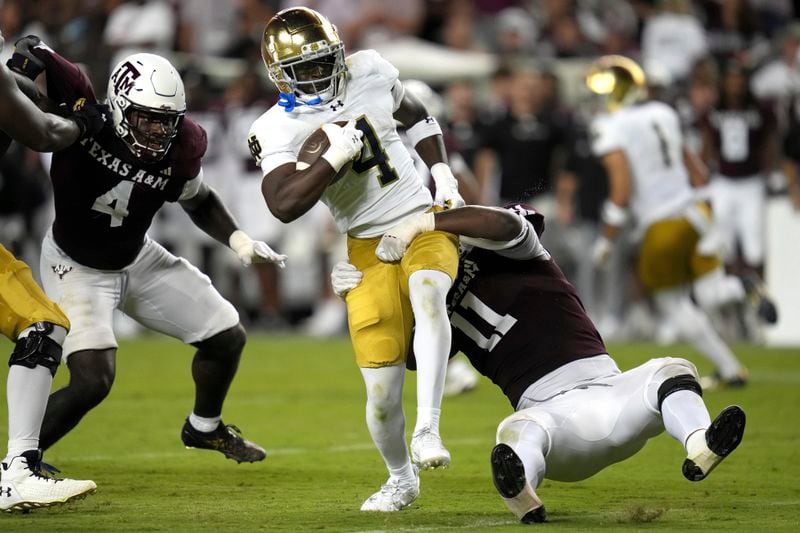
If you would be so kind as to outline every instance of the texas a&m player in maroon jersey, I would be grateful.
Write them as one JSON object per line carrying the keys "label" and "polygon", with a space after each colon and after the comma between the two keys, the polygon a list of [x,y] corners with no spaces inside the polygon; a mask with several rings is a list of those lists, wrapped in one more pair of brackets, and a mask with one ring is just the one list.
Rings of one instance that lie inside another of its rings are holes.
{"label": "texas a&m player in maroon jersey", "polygon": [[[450,352],[462,351],[482,374],[499,386],[516,411],[497,426],[497,444],[490,455],[495,486],[510,509],[524,523],[545,521],[545,509],[535,491],[545,477],[565,482],[586,479],[611,464],[630,457],[664,429],[687,448],[682,474],[694,482],[702,479],[737,446],[743,434],[745,419],[742,409],[734,406],[723,410],[713,423],[703,402],[696,369],[691,362],[678,358],[659,358],[622,373],[611,358],[575,291],[538,239],[544,227],[543,217],[528,207],[518,205],[508,209],[468,206],[435,214],[421,214],[386,232],[376,252],[381,260],[400,260],[408,243],[419,233],[435,229],[461,235],[461,242],[471,247],[461,257],[459,273],[448,297],[453,344]],[[336,266],[332,278],[337,293],[345,292],[359,283],[357,272],[347,263]]]}
{"label": "texas a&m player in maroon jersey", "polygon": [[[206,276],[183,258],[175,257],[145,234],[155,214],[165,202],[179,202],[196,225],[217,240],[230,245],[245,265],[257,260],[283,263],[286,258],[242,233],[216,193],[203,182],[201,159],[206,150],[206,133],[185,115],[186,105],[182,80],[168,60],[152,54],[134,54],[121,61],[112,71],[106,96],[112,118],[100,132],[54,154],[51,170],[57,216],[43,243],[41,266],[43,285],[48,295],[60,304],[73,325],[63,345],[71,383],[50,396],[42,429],[41,446],[46,449],[72,429],[86,413],[106,398],[114,379],[117,344],[111,324],[115,307],[149,328],[177,338],[198,348],[191,367],[196,386],[195,405],[182,430],[183,443],[190,447],[214,449],[240,462],[263,460],[265,451],[242,437],[220,421],[222,406],[246,340],[236,309],[219,294]],[[71,106],[79,100],[96,101],[92,86],[81,70],[32,36],[26,46],[17,50],[41,67],[31,77],[46,72],[48,98]]]}
{"label": "texas a&m player in maroon jersey", "polygon": [[758,102],[749,89],[749,77],[746,70],[735,62],[729,62],[725,67],[719,86],[720,92],[719,103],[707,112],[700,122],[703,136],[703,155],[709,165],[715,169],[710,186],[711,197],[715,219],[724,237],[726,264],[735,263],[737,244],[740,248],[745,266],[762,277],[765,250],[766,196],[767,178],[778,161],[777,124],[776,116],[769,107]]}

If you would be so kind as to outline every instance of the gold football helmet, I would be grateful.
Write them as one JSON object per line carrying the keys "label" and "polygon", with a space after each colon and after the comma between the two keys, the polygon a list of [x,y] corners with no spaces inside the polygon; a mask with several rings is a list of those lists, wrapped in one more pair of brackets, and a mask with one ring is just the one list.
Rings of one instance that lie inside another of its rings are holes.
{"label": "gold football helmet", "polygon": [[290,101],[292,109],[296,102],[307,105],[324,104],[336,98],[344,88],[344,81],[347,70],[344,54],[344,45],[338,35],[336,28],[326,17],[311,9],[303,7],[284,9],[273,16],[267,24],[263,34],[261,50],[270,78],[286,100]]}
{"label": "gold football helmet", "polygon": [[608,55],[600,58],[591,65],[585,79],[586,85],[592,93],[599,95],[603,98],[606,110],[611,112],[639,101],[646,97],[646,83],[644,71],[638,64],[629,58],[619,55]]}

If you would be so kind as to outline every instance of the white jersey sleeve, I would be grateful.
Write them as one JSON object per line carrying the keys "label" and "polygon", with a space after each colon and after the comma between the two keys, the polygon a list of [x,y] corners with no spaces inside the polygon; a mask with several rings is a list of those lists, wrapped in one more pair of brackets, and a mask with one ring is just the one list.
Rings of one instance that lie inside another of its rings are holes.
{"label": "white jersey sleeve", "polygon": [[624,149],[625,143],[623,135],[618,126],[618,123],[612,115],[601,115],[593,120],[590,126],[590,131],[591,149],[595,156],[600,157],[620,149]]}
{"label": "white jersey sleeve", "polygon": [[377,51],[369,49],[360,51],[348,56],[347,63],[351,77],[356,78],[362,77],[365,78],[369,77],[372,83],[379,87],[383,86],[387,90],[392,91],[399,77],[399,71],[388,61],[381,56]]}
{"label": "white jersey sleeve", "polygon": [[265,176],[281,165],[296,162],[299,149],[315,128],[307,123],[289,118],[282,108],[274,106],[256,120],[251,127],[247,140],[251,155]]}

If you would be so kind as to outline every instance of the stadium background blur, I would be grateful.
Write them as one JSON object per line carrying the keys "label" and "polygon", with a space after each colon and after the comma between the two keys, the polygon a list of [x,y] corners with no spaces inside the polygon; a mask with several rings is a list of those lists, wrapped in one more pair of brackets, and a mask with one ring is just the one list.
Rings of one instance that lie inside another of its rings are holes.
{"label": "stadium background blur", "polygon": [[[782,317],[774,330],[795,322],[800,292],[792,273],[800,263],[796,243],[800,189],[793,179],[793,146],[800,145],[796,100],[800,95],[800,39],[800,2],[787,0],[327,0],[301,2],[271,0],[1,0],[0,25],[7,43],[0,58],[6,62],[17,38],[34,33],[67,58],[84,65],[99,95],[104,94],[108,74],[118,58],[134,51],[150,51],[167,57],[182,71],[190,115],[208,131],[209,149],[204,161],[205,179],[218,190],[246,231],[289,256],[288,268],[279,272],[270,264],[242,270],[235,256],[200,232],[174,204],[163,209],[149,234],[202,268],[224,295],[236,305],[249,329],[328,336],[345,332],[345,309],[329,290],[329,267],[346,256],[345,246],[325,208],[316,208],[294,223],[285,226],[271,216],[260,194],[261,174],[250,158],[246,137],[250,124],[278,98],[273,85],[267,80],[260,54],[261,33],[268,18],[280,9],[300,4],[319,10],[336,24],[348,52],[373,47],[398,67],[402,78],[422,80],[435,89],[424,102],[446,128],[449,144],[461,153],[459,172],[474,176],[474,185],[465,195],[469,203],[497,205],[510,201],[527,201],[548,216],[544,242],[573,282],[602,333],[611,340],[655,339],[666,344],[675,339],[669,325],[655,320],[631,277],[631,247],[620,246],[607,271],[597,272],[589,254],[599,228],[599,208],[607,192],[604,170],[589,149],[587,124],[596,106],[583,87],[583,74],[592,60],[603,54],[625,54],[640,62],[661,96],[680,111],[689,145],[699,151],[698,119],[717,100],[721,68],[733,60],[746,69],[754,95],[777,113],[782,150],[767,173],[770,195],[766,281],[777,298]],[[0,240],[36,268],[42,236],[53,217],[46,158],[17,146],[0,163]],[[744,315],[715,317],[726,336],[738,339],[800,344],[797,332],[775,336]],[[118,334],[138,334],[137,326],[120,317]]]}

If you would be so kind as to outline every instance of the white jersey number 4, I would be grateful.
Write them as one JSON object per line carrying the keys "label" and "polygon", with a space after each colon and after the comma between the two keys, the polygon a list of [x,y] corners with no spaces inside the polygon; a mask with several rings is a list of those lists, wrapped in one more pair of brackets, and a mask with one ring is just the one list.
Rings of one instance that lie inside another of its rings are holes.
{"label": "white jersey number 4", "polygon": [[114,187],[102,195],[98,196],[92,206],[92,210],[102,213],[110,215],[110,227],[116,227],[121,226],[125,217],[129,214],[127,207],[134,185],[132,181],[121,181]]}
{"label": "white jersey number 4", "polygon": [[494,328],[494,333],[488,338],[482,335],[478,329],[456,311],[452,311],[451,324],[461,331],[481,348],[490,353],[517,322],[516,318],[509,314],[500,315],[479,299],[472,292],[467,291],[458,306],[467,309],[471,309],[482,319]]}

